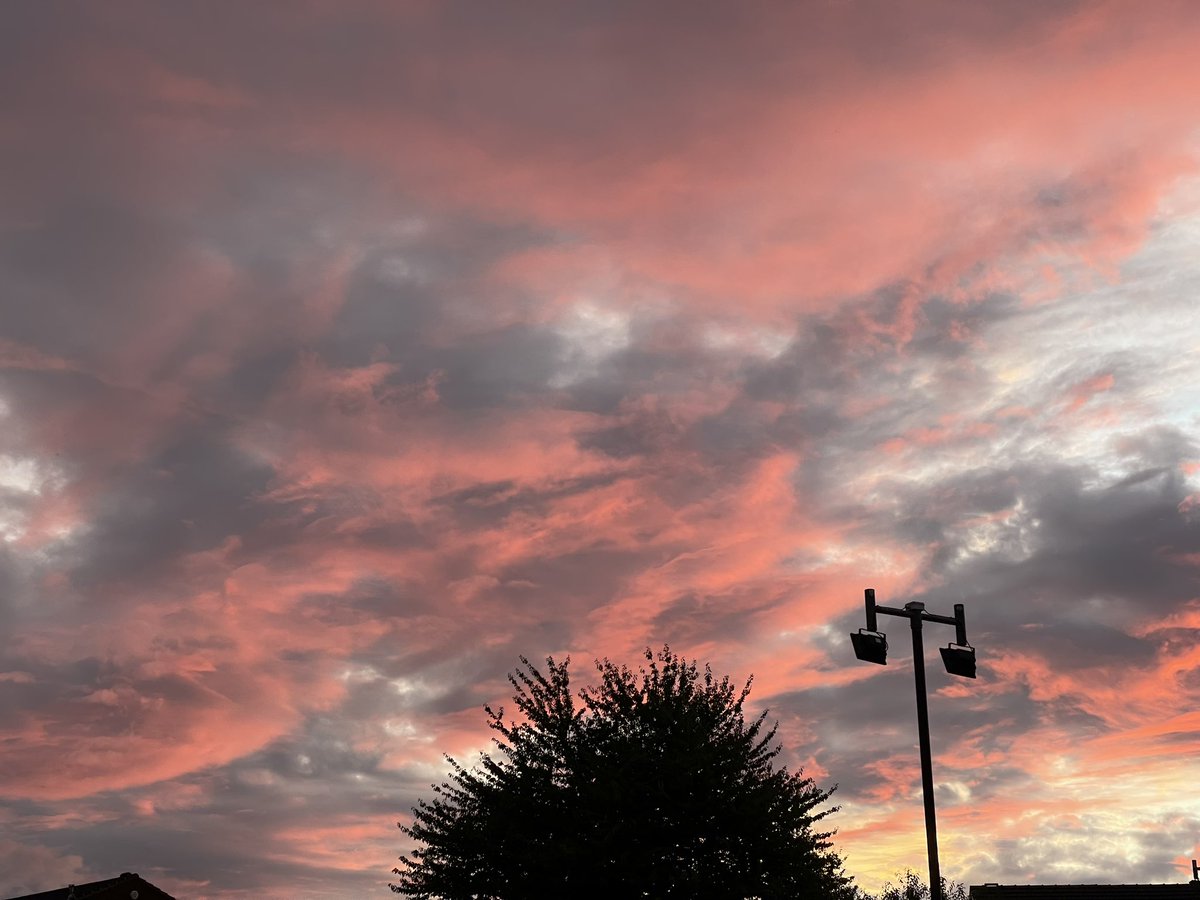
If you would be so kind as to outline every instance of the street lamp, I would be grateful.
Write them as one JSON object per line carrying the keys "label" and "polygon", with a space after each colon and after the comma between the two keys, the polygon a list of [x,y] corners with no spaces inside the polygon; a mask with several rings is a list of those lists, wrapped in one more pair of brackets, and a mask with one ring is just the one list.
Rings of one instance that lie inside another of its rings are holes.
{"label": "street lamp", "polygon": [[887,638],[877,627],[877,613],[909,618],[912,633],[918,726],[929,865],[930,900],[942,900],[940,868],[938,857],[935,810],[922,633],[922,622],[927,621],[956,626],[956,642],[940,649],[944,664],[950,674],[972,678],[976,677],[975,649],[967,642],[964,607],[961,603],[954,605],[954,618],[925,612],[923,602],[911,601],[901,609],[876,605],[874,588],[865,590],[866,628],[850,635],[855,653],[860,660],[886,665]]}

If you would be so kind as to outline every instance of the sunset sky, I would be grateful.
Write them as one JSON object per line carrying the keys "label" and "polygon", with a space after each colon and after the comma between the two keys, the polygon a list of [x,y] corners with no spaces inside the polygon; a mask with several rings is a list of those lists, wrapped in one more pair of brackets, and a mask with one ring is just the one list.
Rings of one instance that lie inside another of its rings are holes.
{"label": "sunset sky", "polygon": [[785,762],[838,789],[837,844],[862,888],[926,864],[907,623],[881,619],[893,642],[887,668],[856,662],[847,633],[863,625],[862,589],[897,607],[914,598],[945,615],[962,601],[981,667],[976,682],[947,677],[932,648],[954,637],[944,626],[926,629],[943,874],[965,882],[1186,882],[1200,838],[1200,3],[833,0],[782,3],[12,0],[0,12],[0,897],[135,871],[181,898],[381,898],[406,840],[395,825],[447,770],[443,752],[469,763],[491,740],[482,706],[504,702],[518,657],[570,656],[582,687],[599,656],[630,663],[662,643],[740,681],[754,674],[753,706],[779,720]]}

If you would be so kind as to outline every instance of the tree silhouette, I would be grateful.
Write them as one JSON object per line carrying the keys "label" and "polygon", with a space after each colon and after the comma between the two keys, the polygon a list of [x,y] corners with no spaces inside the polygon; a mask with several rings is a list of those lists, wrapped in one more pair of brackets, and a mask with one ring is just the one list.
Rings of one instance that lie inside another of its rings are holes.
{"label": "tree silhouette", "polygon": [[[877,898],[871,898],[871,895],[862,895],[871,900],[930,900],[930,887],[917,873],[907,868],[903,874],[897,873],[895,882],[890,881],[886,883]],[[962,882],[948,882],[946,878],[941,877],[942,900],[968,900],[968,891]]]}
{"label": "tree silhouette", "polygon": [[509,677],[522,722],[505,721],[503,709],[485,708],[498,750],[471,770],[447,757],[453,772],[431,801],[420,801],[411,824],[399,827],[420,846],[402,859],[392,891],[415,898],[636,898],[718,898],[849,897],[854,894],[830,841],[833,832],[818,830],[817,823],[836,808],[819,809],[832,795],[801,774],[775,767],[777,725],[764,730],[765,713],[747,723],[742,709],[752,682],[739,689],[664,648],[657,654],[646,650],[646,662],[636,673],[605,660],[597,663],[601,685],[572,693],[567,665],[548,658],[545,675],[522,656],[522,667]]}

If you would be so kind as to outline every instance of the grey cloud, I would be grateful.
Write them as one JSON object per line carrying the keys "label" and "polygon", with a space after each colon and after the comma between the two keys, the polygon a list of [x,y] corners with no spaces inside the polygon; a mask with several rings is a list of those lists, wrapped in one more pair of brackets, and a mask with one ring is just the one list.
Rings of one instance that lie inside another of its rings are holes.
{"label": "grey cloud", "polygon": [[[1191,853],[1200,819],[1193,816],[1175,815],[1156,819],[1150,816],[1136,833],[1114,833],[1102,817],[1083,813],[1077,821],[1069,821],[1050,815],[1039,821],[1030,821],[1030,836],[1021,839],[997,841],[990,855],[967,856],[956,877],[968,883],[996,882],[1025,883],[1032,879],[1039,883],[1107,884],[1114,883],[1162,883],[1165,873],[1175,871],[1180,875],[1172,881],[1183,882],[1188,875],[1174,861]],[[1119,841],[1120,857],[1113,854],[1113,844]]]}
{"label": "grey cloud", "polygon": [[544,392],[556,371],[562,352],[560,340],[552,334],[541,329],[524,326],[511,326],[499,331],[463,342],[452,353],[440,354],[432,362],[444,376],[438,383],[438,394],[442,401],[451,408],[476,408],[528,403]]}
{"label": "grey cloud", "polygon": [[[71,803],[80,820],[67,820],[48,832],[36,827],[41,819],[60,814],[59,805],[20,800],[5,804],[21,818],[14,835],[22,837],[26,829],[50,850],[76,853],[88,870],[137,870],[153,880],[155,871],[186,881],[211,883],[215,872],[241,888],[272,892],[286,883],[290,895],[316,898],[356,891],[365,894],[376,888],[395,851],[374,860],[380,871],[351,873],[317,861],[306,863],[297,858],[286,840],[275,837],[279,828],[330,827],[349,818],[357,824],[374,819],[378,826],[378,843],[399,844],[394,820],[407,811],[406,799],[428,790],[425,776],[380,769],[378,755],[353,749],[352,739],[362,728],[361,719],[314,716],[292,735],[227,766],[183,776],[170,782],[121,792],[106,792]],[[156,804],[152,818],[141,808],[148,801]],[[371,861],[369,846],[359,849],[364,861]]]}
{"label": "grey cloud", "polygon": [[83,877],[82,860],[78,855],[58,853],[39,843],[0,839],[0,892],[14,896],[60,888],[63,882],[81,883],[91,879]]}
{"label": "grey cloud", "polygon": [[[482,291],[491,294],[499,288],[481,284],[482,277],[497,261],[521,251],[561,243],[561,236],[537,230],[522,222],[503,222],[462,214],[455,216],[430,211],[410,202],[403,204],[408,213],[398,226],[382,222],[371,250],[356,266],[343,304],[320,350],[334,362],[345,365],[362,365],[381,347],[403,362],[412,354],[429,352],[429,331],[449,316],[469,310],[472,322],[486,322],[487,307],[478,303]],[[521,302],[526,298],[504,297],[506,301]]]}
{"label": "grey cloud", "polygon": [[648,641],[652,643],[664,642],[684,646],[694,646],[722,640],[742,640],[752,634],[755,626],[755,616],[779,607],[790,599],[782,592],[761,597],[756,596],[744,597],[735,592],[724,594],[700,594],[689,592],[676,598],[654,617]]}
{"label": "grey cloud", "polygon": [[1012,525],[1009,542],[994,553],[940,554],[947,561],[938,567],[949,578],[946,585],[927,594],[933,600],[949,600],[951,595],[979,600],[987,605],[989,615],[998,615],[1010,621],[1018,616],[1004,613],[1009,609],[1053,613],[1055,603],[1099,597],[1121,597],[1141,609],[1165,611],[1184,601],[1195,590],[1196,576],[1191,567],[1171,557],[1200,550],[1200,527],[1179,511],[1187,490],[1176,470],[1164,470],[1154,478],[1107,487],[1084,487],[1082,472],[1052,467],[1040,469],[1028,468],[1012,470],[1026,511]]}
{"label": "grey cloud", "polygon": [[[53,833],[45,843],[51,847],[73,850],[93,870],[100,863],[106,870],[135,871],[157,883],[165,883],[167,878],[212,885],[214,872],[224,881],[248,890],[271,891],[286,883],[289,895],[317,900],[350,889],[365,896],[378,886],[379,875],[369,872],[347,872],[287,856],[286,848],[275,846],[259,826],[263,823],[242,820],[233,812],[221,815],[221,828],[197,830],[195,821],[207,818],[194,814],[183,821],[171,816],[156,816],[154,820],[120,819],[96,828],[65,828]],[[156,872],[166,873],[164,877],[156,877]]]}
{"label": "grey cloud", "polygon": [[268,513],[254,503],[256,495],[268,486],[273,470],[244,456],[229,443],[216,423],[200,431],[183,430],[157,453],[122,472],[118,472],[91,512],[93,524],[86,535],[70,540],[62,554],[73,561],[70,568],[73,582],[80,588],[94,587],[115,579],[137,581],[179,558],[183,553],[212,548],[226,538],[247,532]]}
{"label": "grey cloud", "polygon": [[[761,705],[771,710],[771,717],[803,722],[812,734],[808,746],[791,748],[793,752],[810,752],[829,773],[844,800],[858,799],[887,782],[887,777],[871,768],[873,763],[891,756],[910,757],[913,785],[919,783],[916,722],[908,634],[889,628],[892,645],[888,667],[876,677],[844,687],[820,687],[758,699]],[[967,740],[984,752],[1006,751],[1013,741],[1043,721],[1046,709],[1029,698],[1028,691],[1020,689],[1000,695],[990,694],[985,702],[968,697],[939,695],[938,690],[952,681],[931,653],[926,653],[930,697],[929,710],[935,753],[952,752]],[[939,763],[938,779],[969,778],[978,797],[998,795],[1029,776],[1006,766],[959,772]],[[854,661],[846,629],[840,642],[848,648],[841,654],[847,665],[865,665]],[[1078,714],[1072,710],[1070,723],[1063,717],[1062,724],[1081,725]],[[954,805],[962,801],[952,796],[947,800]],[[931,632],[926,644],[935,642]]]}
{"label": "grey cloud", "polygon": [[[463,131],[487,133],[498,122],[511,122],[525,130],[553,130],[556,146],[568,136],[579,142],[603,145],[627,138],[611,127],[618,114],[643,135],[692,137],[706,122],[696,109],[659,99],[733,84],[753,94],[776,89],[783,83],[827,84],[834,62],[851,63],[865,75],[928,69],[946,59],[948,45],[1024,45],[1078,8],[1072,1],[1020,12],[977,4],[937,3],[916,13],[881,2],[864,9],[814,4],[773,12],[764,19],[762,11],[669,4],[649,10],[640,4],[616,4],[594,9],[545,4],[522,15],[483,15],[475,4],[452,3],[406,17],[373,5],[316,7],[285,17],[273,3],[249,8],[220,4],[203,12],[188,5],[134,4],[114,28],[111,14],[81,14],[93,38],[170,60],[180,72],[217,84],[245,86],[268,107],[290,114],[301,99],[318,109],[339,101],[374,108],[398,106],[433,114]],[[81,16],[49,3],[51,11],[32,17],[28,32],[45,51],[60,41],[62,19]],[[435,52],[477,62],[470,66],[420,66]]]}
{"label": "grey cloud", "polygon": [[[933,611],[949,615],[954,602],[966,603],[969,636],[978,649],[981,683],[991,678],[989,656],[1015,650],[1048,660],[1056,672],[1131,670],[1152,666],[1164,650],[1163,637],[1189,647],[1195,637],[1183,630],[1137,635],[1128,623],[1169,614],[1194,597],[1197,575],[1186,557],[1200,548],[1200,529],[1178,510],[1187,488],[1177,475],[1179,458],[1165,458],[1163,447],[1190,452],[1190,443],[1160,430],[1128,442],[1168,466],[1151,476],[1103,486],[1088,471],[1053,465],[1022,465],[965,474],[903,490],[895,519],[872,521],[880,536],[899,536],[923,547],[933,540],[941,546],[926,558],[936,586],[914,596],[880,597],[880,602],[894,606],[919,598]],[[871,762],[889,754],[912,752],[915,734],[911,679],[891,670],[910,668],[906,622],[880,619],[891,639],[890,666],[870,679],[837,688],[820,688],[761,700],[779,715],[808,723],[814,731],[810,750],[843,786],[843,796],[853,799],[882,781],[868,769]],[[1053,726],[1078,735],[1103,736],[1110,726],[1069,696],[1035,701],[1023,685],[978,701],[968,696],[933,696],[929,709],[940,746],[969,737],[981,751],[1004,752],[1036,726]],[[961,544],[953,526],[964,518],[1011,507],[1019,501],[1026,507],[1018,518],[992,538],[989,550]],[[834,621],[831,634],[814,639],[834,667],[862,665],[853,660],[847,633],[863,625],[860,609]],[[989,770],[970,774],[978,800],[1000,795],[1026,776]],[[952,681],[931,652],[926,651],[931,694]],[[948,629],[929,626],[925,645],[949,642],[954,636]]]}
{"label": "grey cloud", "polygon": [[[627,444],[640,442],[638,432],[651,425],[656,413],[643,410],[632,412],[622,411],[623,403],[636,400],[657,383],[661,389],[677,388],[706,373],[703,355],[659,351],[636,339],[633,345],[607,357],[594,375],[580,380],[566,389],[565,407],[611,417],[624,416],[624,431],[620,425],[606,426],[581,434],[581,438],[589,446],[618,457],[631,455]],[[665,384],[655,379],[665,379]]]}
{"label": "grey cloud", "polygon": [[0,255],[0,274],[13,301],[13,314],[6,319],[6,336],[49,353],[88,358],[111,353],[123,343],[131,326],[154,311],[152,304],[161,299],[155,289],[174,273],[188,268],[186,234],[167,221],[110,203],[80,200],[64,206],[41,222],[8,228]]}

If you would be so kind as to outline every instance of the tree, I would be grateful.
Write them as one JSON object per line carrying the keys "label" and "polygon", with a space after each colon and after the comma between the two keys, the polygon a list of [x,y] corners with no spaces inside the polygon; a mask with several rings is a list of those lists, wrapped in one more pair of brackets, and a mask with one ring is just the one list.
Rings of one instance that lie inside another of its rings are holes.
{"label": "tree", "polygon": [[453,771],[431,801],[420,800],[411,823],[399,828],[420,846],[402,859],[392,891],[416,898],[507,900],[574,897],[635,898],[850,898],[854,893],[830,842],[833,832],[820,830],[818,823],[837,808],[822,808],[834,790],[818,788],[811,779],[775,766],[777,725],[765,730],[765,712],[749,723],[742,712],[752,681],[740,689],[663,648],[634,673],[607,660],[596,663],[601,685],[572,693],[567,661],[548,660],[544,674],[522,656],[522,667],[509,677],[522,722],[505,721],[503,709],[485,708],[498,752],[483,755],[481,765],[469,770],[447,756]]}
{"label": "tree", "polygon": [[[897,873],[895,882],[890,881],[885,884],[877,900],[930,900],[930,888],[917,873],[907,868],[903,874]],[[940,880],[943,900],[968,900],[968,891],[962,882],[949,882],[943,876]]]}

